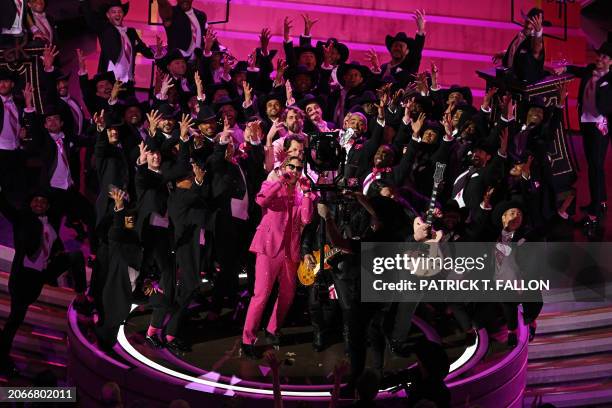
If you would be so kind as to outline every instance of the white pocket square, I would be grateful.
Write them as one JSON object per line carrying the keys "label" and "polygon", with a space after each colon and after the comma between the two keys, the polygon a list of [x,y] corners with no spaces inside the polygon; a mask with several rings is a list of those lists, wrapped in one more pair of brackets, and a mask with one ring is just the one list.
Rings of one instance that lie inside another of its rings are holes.
{"label": "white pocket square", "polygon": [[608,85],[608,82],[606,81],[604,82],[601,84],[600,83],[600,87],[603,87]]}
{"label": "white pocket square", "polygon": [[472,174],[470,178],[474,178],[479,176],[479,173],[476,173]]}

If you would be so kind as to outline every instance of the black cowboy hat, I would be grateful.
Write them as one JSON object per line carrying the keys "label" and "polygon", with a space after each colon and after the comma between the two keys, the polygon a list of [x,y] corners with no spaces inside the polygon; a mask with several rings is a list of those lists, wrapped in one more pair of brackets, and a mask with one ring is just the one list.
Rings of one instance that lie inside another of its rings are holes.
{"label": "black cowboy hat", "polygon": [[475,142],[474,143],[471,149],[472,151],[479,150],[485,151],[487,153],[492,156],[495,154],[498,148],[495,144],[486,139],[480,139]]}
{"label": "black cowboy hat", "polygon": [[299,62],[299,58],[304,52],[309,52],[313,53],[319,66],[322,61],[322,49],[317,48],[310,45],[305,46],[295,47],[294,50],[295,60]]}
{"label": "black cowboy hat", "polygon": [[452,86],[448,89],[443,91],[446,97],[447,98],[451,93],[458,92],[462,95],[465,101],[470,105],[472,105],[473,99],[472,90],[468,87],[461,86],[457,85],[450,85]]}
{"label": "black cowboy hat", "polygon": [[237,113],[240,112],[239,106],[239,102],[237,98],[232,98],[224,96],[219,100],[219,101],[213,104],[213,108],[216,113],[218,114],[220,110],[223,106],[229,105],[233,106]]}
{"label": "black cowboy hat", "polygon": [[432,113],[435,104],[432,98],[428,96],[424,96],[419,94],[414,96],[414,103],[421,106],[424,113],[428,115]]}
{"label": "black cowboy hat", "polygon": [[493,210],[492,215],[492,221],[497,227],[501,227],[502,223],[501,219],[504,213],[508,210],[514,208],[520,209],[522,213],[525,214],[524,205],[522,201],[517,198],[510,198],[512,199],[505,200],[497,204]]}
{"label": "black cowboy hat", "polygon": [[363,65],[356,61],[352,61],[351,63],[345,63],[338,66],[337,73],[337,78],[339,83],[344,87],[344,81],[343,77],[349,70],[354,69],[360,72],[364,80],[364,84],[368,80],[371,75],[371,71],[367,66]]}
{"label": "black cowboy hat", "polygon": [[54,116],[56,115],[61,117],[62,115],[56,105],[48,105],[44,107],[43,120],[50,116]]}
{"label": "black cowboy hat", "polygon": [[223,82],[215,84],[208,85],[207,84],[205,94],[206,92],[206,99],[212,103],[213,99],[214,99],[214,94],[219,90],[225,89],[227,92],[230,97],[234,97],[236,93],[235,89],[232,89],[232,87],[229,83]]}
{"label": "black cowboy hat", "polygon": [[606,41],[599,47],[596,51],[598,55],[602,55],[600,54],[606,55],[610,58],[612,58],[612,42]]}
{"label": "black cowboy hat", "polygon": [[132,107],[138,107],[141,111],[144,115],[144,113],[149,111],[150,109],[150,105],[148,101],[139,101],[137,97],[133,96],[128,96],[124,101],[124,102],[121,106],[122,111],[121,109],[122,115],[128,109]]}
{"label": "black cowboy hat", "polygon": [[14,82],[16,81],[17,76],[15,72],[13,71],[11,71],[3,67],[4,68],[0,68],[0,80],[10,80]]}
{"label": "black cowboy hat", "polygon": [[121,118],[114,114],[108,114],[106,115],[105,116],[105,128],[107,129],[120,127],[124,125],[124,121]]}
{"label": "black cowboy hat", "polygon": [[292,81],[299,75],[306,75],[310,77],[312,81],[312,86],[316,85],[318,77],[318,74],[316,70],[309,70],[303,65],[299,65],[295,67],[291,67],[286,70],[284,75],[286,80]]}
{"label": "black cowboy hat", "polygon": [[98,73],[94,75],[95,76],[91,79],[91,83],[94,87],[96,86],[98,82],[105,80],[109,81],[111,84],[115,84],[116,78],[113,71],[108,71],[106,72]]}
{"label": "black cowboy hat", "polygon": [[130,5],[129,2],[128,2],[124,4],[121,3],[121,0],[111,0],[104,4],[101,8],[102,13],[106,14],[110,8],[115,7],[121,7],[123,11],[124,15],[128,13]]}
{"label": "black cowboy hat", "polygon": [[433,120],[427,120],[423,125],[422,129],[421,130],[421,134],[424,134],[426,130],[431,130],[435,131],[438,135],[438,141],[442,140],[441,139],[445,134],[445,130],[443,126],[437,121]]}
{"label": "black cowboy hat", "polygon": [[283,92],[272,91],[268,93],[263,95],[257,99],[260,116],[264,117],[266,113],[266,106],[269,101],[273,100],[277,100],[280,102],[281,110],[285,106],[286,98],[286,94]]}
{"label": "black cowboy hat", "polygon": [[172,119],[176,119],[177,115],[175,110],[171,105],[167,103],[164,103],[159,106],[157,110],[161,115],[163,120]]}
{"label": "black cowboy hat", "polygon": [[161,145],[156,138],[152,137],[150,137],[146,139],[145,144],[146,148],[151,152],[156,152],[161,151]]}
{"label": "black cowboy hat", "polygon": [[58,82],[62,80],[66,81],[70,81],[69,80],[71,76],[71,72],[64,73],[60,71],[59,70],[55,77],[55,81]]}
{"label": "black cowboy hat", "polygon": [[387,35],[385,39],[385,44],[388,50],[390,51],[393,43],[398,41],[407,44],[408,49],[411,49],[415,43],[415,39],[407,36],[408,35],[404,32],[400,32],[395,35],[396,36]]}
{"label": "black cowboy hat", "polygon": [[208,122],[212,120],[216,120],[216,112],[208,105],[204,105],[202,106],[201,106],[195,121],[196,125],[198,125],[202,123]]}
{"label": "black cowboy hat", "polygon": [[330,44],[336,49],[340,56],[339,64],[345,63],[348,59],[349,55],[349,51],[348,47],[344,44],[340,42],[335,38],[329,38],[326,42],[318,41],[315,47],[320,50],[319,52],[323,55],[323,46]]}
{"label": "black cowboy hat", "polygon": [[262,54],[261,48],[260,47],[256,48],[256,60],[255,62],[258,67],[261,63],[261,59],[263,58],[267,58],[271,61],[276,55],[278,51],[279,50],[272,49],[274,50],[268,50],[268,55],[264,57]]}
{"label": "black cowboy hat", "polygon": [[230,70],[230,74],[233,78],[236,74],[240,72],[244,72],[246,73],[248,69],[248,65],[247,61],[238,61],[238,63]]}
{"label": "black cowboy hat", "polygon": [[181,59],[187,62],[187,58],[177,49],[173,49],[167,53],[163,57],[156,60],[156,64],[163,70],[167,72],[167,68],[170,63],[175,60]]}
{"label": "black cowboy hat", "polygon": [[316,103],[320,106],[323,111],[325,108],[326,103],[324,98],[320,96],[316,96],[311,94],[306,94],[301,100],[296,103],[297,106],[304,111],[305,111],[307,105],[311,104],[312,103]]}

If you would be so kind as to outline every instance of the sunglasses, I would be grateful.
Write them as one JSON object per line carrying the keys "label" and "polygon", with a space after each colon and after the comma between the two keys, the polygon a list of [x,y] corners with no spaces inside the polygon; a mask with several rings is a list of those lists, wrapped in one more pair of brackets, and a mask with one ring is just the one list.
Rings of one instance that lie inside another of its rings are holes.
{"label": "sunglasses", "polygon": [[286,167],[292,170],[297,170],[298,172],[302,172],[303,170],[303,166],[297,166],[289,163],[289,164],[286,165]]}

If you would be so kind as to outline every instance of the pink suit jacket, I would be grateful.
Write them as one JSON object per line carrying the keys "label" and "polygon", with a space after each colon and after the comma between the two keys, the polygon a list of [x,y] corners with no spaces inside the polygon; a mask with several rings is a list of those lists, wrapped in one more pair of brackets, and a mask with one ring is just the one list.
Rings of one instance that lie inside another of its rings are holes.
{"label": "pink suit jacket", "polygon": [[313,205],[311,196],[304,196],[297,185],[295,189],[295,195],[293,204],[289,209],[287,191],[280,181],[264,181],[260,191],[257,195],[255,200],[262,208],[263,217],[257,229],[250,247],[250,251],[255,253],[275,257],[284,249],[284,236],[289,220],[289,211],[291,211],[293,221],[291,227],[291,241],[289,245],[290,253],[286,255],[294,262],[300,262],[299,246],[302,228],[311,221],[313,212]]}

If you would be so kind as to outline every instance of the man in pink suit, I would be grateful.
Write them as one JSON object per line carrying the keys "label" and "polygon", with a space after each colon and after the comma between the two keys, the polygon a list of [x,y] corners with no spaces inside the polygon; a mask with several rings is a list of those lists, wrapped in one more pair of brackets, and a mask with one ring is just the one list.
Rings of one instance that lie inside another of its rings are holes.
{"label": "man in pink suit", "polygon": [[282,324],[293,299],[296,285],[296,273],[300,258],[299,246],[302,228],[311,221],[313,210],[313,198],[307,179],[300,179],[303,169],[302,161],[297,157],[287,157],[281,168],[281,179],[273,181],[265,181],[256,198],[256,203],[262,207],[263,215],[249,250],[256,253],[255,291],[249,305],[242,337],[242,353],[249,358],[258,358],[253,347],[256,340],[263,312],[275,281],[279,280],[279,294],[266,330],[266,336],[271,339],[273,344],[278,345],[278,329]]}

